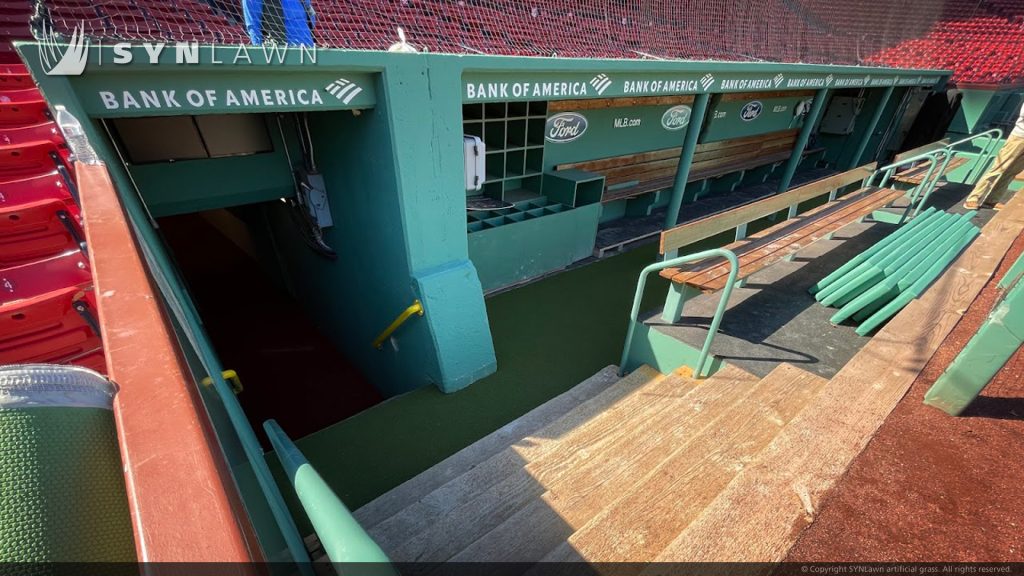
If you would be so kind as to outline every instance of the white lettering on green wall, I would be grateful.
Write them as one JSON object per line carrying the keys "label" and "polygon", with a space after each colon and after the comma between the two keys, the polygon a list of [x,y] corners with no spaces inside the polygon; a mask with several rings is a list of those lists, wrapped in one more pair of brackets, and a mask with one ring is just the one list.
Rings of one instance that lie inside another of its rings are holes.
{"label": "white lettering on green wall", "polygon": [[275,108],[323,105],[323,100],[318,89],[206,89],[202,90],[190,89],[179,94],[177,90],[124,90],[119,92],[107,91],[99,91],[98,96],[106,110],[158,110],[220,108]]}
{"label": "white lettering on green wall", "polygon": [[562,82],[504,82],[466,83],[466,96],[467,100],[490,99],[537,98],[581,97],[590,95],[590,88],[587,82],[580,81]]}

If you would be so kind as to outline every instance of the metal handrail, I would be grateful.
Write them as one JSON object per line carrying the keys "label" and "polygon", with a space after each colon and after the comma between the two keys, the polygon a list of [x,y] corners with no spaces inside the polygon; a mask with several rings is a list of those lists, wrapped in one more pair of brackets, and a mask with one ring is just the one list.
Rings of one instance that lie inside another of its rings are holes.
{"label": "metal handrail", "polygon": [[978,160],[968,173],[964,183],[971,183],[975,176],[980,177],[991,158],[995,155],[997,146],[1003,138],[1003,131],[999,128],[993,128],[981,133],[969,136],[946,146],[947,149],[953,150],[954,155],[965,152],[954,149],[956,146],[968,143],[981,138],[986,138],[985,145],[981,147],[982,151],[978,156]]}
{"label": "metal handrail", "polygon": [[896,168],[926,160],[930,162],[928,172],[920,184],[913,189],[909,205],[900,221],[901,224],[908,216],[915,217],[926,203],[938,182],[939,178],[944,174],[951,160],[958,154],[966,153],[955,148],[960,145],[984,138],[985,142],[975,164],[968,173],[964,183],[970,183],[974,178],[979,177],[981,172],[995,154],[997,145],[1002,140],[1003,132],[998,127],[972,135],[933,151],[916,155],[881,168],[864,181],[865,186],[870,186],[878,174],[885,173],[879,187],[886,187],[894,174]]}
{"label": "metal handrail", "polygon": [[634,336],[647,277],[654,272],[688,263],[715,257],[722,257],[729,261],[730,269],[727,282],[723,290],[704,344],[700,352],[694,371],[694,377],[698,379],[703,376],[703,368],[709,354],[711,345],[722,320],[730,296],[736,282],[739,270],[739,263],[737,257],[732,251],[722,248],[716,248],[678,257],[648,265],[640,273],[630,315],[630,321],[620,364],[619,374],[623,376]]}
{"label": "metal handrail", "polygon": [[387,556],[353,516],[349,510],[312,466],[274,419],[264,421],[263,426],[290,482],[311,523],[319,541],[332,563],[371,563],[377,566],[369,573],[382,575],[397,575]]}
{"label": "metal handrail", "polygon": [[[927,201],[939,178],[952,155],[951,151],[946,147],[916,155],[880,168],[863,181],[866,188],[872,186],[877,176],[883,175],[878,187],[883,188],[887,187],[897,168],[914,164],[925,160],[929,162],[927,172],[921,182],[914,188],[910,197],[910,202],[899,221],[901,225],[911,213],[915,216],[922,205]],[[935,171],[942,161],[942,169]],[[917,203],[920,196],[921,202]]]}
{"label": "metal handrail", "polygon": [[416,299],[413,304],[406,308],[372,343],[373,347],[377,349],[382,349],[385,341],[403,324],[414,315],[424,316],[424,309],[420,300]]}

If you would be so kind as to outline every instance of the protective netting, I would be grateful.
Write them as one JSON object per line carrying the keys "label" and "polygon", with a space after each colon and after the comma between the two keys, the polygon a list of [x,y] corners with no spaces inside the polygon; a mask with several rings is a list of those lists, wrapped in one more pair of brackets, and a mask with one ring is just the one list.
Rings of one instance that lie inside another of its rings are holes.
{"label": "protective netting", "polygon": [[[961,81],[1006,82],[1024,76],[1024,0],[699,0],[115,0],[37,0],[36,34],[46,25],[67,37],[79,26],[90,39],[146,41],[194,40],[206,43],[241,43],[314,44],[325,47],[378,50],[411,48],[418,51],[566,57],[669,58],[845,64],[877,64],[955,68]],[[402,27],[408,45],[399,46],[398,27]]]}

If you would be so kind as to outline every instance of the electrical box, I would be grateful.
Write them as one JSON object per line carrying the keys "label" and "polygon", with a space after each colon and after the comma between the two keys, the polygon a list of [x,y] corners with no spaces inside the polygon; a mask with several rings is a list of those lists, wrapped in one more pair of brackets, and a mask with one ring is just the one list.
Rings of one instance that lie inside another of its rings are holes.
{"label": "electrical box", "polygon": [[301,193],[305,193],[305,201],[310,214],[320,228],[328,228],[334,225],[323,176],[319,173],[310,173],[300,169],[299,174]]}
{"label": "electrical box", "polygon": [[485,177],[485,154],[486,156],[485,144],[480,137],[464,135],[464,144],[465,184],[467,191],[477,191],[481,190]]}
{"label": "electrical box", "polygon": [[856,97],[841,97],[837,96],[832,99],[820,123],[819,132],[829,134],[848,135],[854,131],[856,120],[863,106],[865,99]]}

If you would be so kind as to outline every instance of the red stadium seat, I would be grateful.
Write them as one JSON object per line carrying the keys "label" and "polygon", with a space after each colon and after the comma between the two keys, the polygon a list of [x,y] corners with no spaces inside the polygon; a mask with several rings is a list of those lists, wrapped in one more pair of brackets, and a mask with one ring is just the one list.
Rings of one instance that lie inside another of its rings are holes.
{"label": "red stadium seat", "polygon": [[[96,321],[95,307],[91,292],[75,286],[70,286],[26,299],[0,304],[0,363],[30,363],[34,362],[65,363],[87,358],[101,350],[101,340],[93,326]],[[10,271],[0,271],[0,290],[4,289],[4,278]]]}
{"label": "red stadium seat", "polygon": [[15,180],[7,182],[0,182],[0,210],[7,209],[13,206],[27,204],[45,200],[58,199],[65,203],[67,209],[77,218],[78,214],[78,208],[62,177],[57,171],[46,174],[21,180]]}
{"label": "red stadium seat", "polygon": [[48,105],[36,91],[37,99],[31,100],[17,100],[3,101],[0,96],[0,126],[16,126],[41,123],[50,119]]}
{"label": "red stadium seat", "polygon": [[55,254],[79,249],[84,237],[80,224],[74,212],[68,209],[66,199],[54,198],[0,207],[0,269],[20,265]]}
{"label": "red stadium seat", "polygon": [[66,148],[59,148],[51,141],[36,141],[22,144],[12,144],[0,146],[0,182],[23,179],[46,174],[60,168],[71,169],[68,160],[70,153]]}
{"label": "red stadium seat", "polygon": [[0,126],[0,146],[12,144],[25,144],[40,141],[49,141],[60,147],[64,145],[64,139],[56,124],[50,121],[29,125],[13,127]]}

